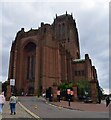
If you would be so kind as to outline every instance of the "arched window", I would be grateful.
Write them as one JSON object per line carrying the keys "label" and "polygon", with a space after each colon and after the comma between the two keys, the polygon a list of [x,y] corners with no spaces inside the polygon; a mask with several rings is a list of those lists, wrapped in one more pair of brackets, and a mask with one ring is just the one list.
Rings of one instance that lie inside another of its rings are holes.
{"label": "arched window", "polygon": [[25,66],[25,72],[26,76],[25,74],[27,80],[29,80],[33,81],[35,78],[35,57],[36,45],[33,43],[31,42],[27,44],[24,49],[25,52],[24,57],[25,62],[24,60],[25,63],[26,68]]}
{"label": "arched window", "polygon": [[58,25],[57,33],[59,34],[57,34],[59,39],[65,39],[65,24],[63,23],[59,24]]}
{"label": "arched window", "polygon": [[65,25],[66,24],[62,23],[62,28],[61,32],[62,34],[61,35],[64,40],[65,36]]}
{"label": "arched window", "polygon": [[66,24],[62,23],[62,38],[66,37],[65,36],[65,25]]}

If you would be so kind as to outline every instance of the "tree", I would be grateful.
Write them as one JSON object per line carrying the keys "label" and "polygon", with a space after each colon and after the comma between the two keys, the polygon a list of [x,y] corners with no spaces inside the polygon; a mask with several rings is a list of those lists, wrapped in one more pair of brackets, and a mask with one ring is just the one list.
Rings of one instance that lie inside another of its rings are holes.
{"label": "tree", "polygon": [[8,83],[8,81],[4,81],[6,82],[2,83],[2,92],[3,90],[6,96],[7,87]]}
{"label": "tree", "polygon": [[72,89],[73,83],[64,83],[66,82],[62,83],[58,86],[59,91],[60,89],[61,91],[61,96],[65,101],[67,98],[67,89]]}
{"label": "tree", "polygon": [[[90,96],[90,84],[88,80],[84,79],[80,80],[76,83],[78,87],[78,95],[84,96],[88,95],[86,96]],[[86,95],[86,93],[87,93],[87,94]]]}
{"label": "tree", "polygon": [[68,89],[72,89],[73,83],[61,83],[58,88],[62,90],[63,91],[67,90]]}
{"label": "tree", "polygon": [[100,99],[104,99],[104,91],[99,84],[99,82],[97,82],[97,86],[98,94],[98,99],[100,102]]}

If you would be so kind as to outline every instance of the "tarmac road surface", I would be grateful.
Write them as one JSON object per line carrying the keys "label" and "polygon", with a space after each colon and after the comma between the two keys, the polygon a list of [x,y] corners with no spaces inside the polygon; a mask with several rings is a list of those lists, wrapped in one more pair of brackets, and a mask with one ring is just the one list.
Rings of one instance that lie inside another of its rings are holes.
{"label": "tarmac road surface", "polygon": [[27,97],[19,97],[19,99],[22,104],[23,105],[33,113],[35,114],[41,118],[101,118],[101,120],[104,118],[105,119],[103,120],[107,120],[105,118],[109,118],[109,112],[107,111],[102,111],[96,112],[92,111],[88,112],[90,111],[73,110],[60,107],[55,106],[50,104],[51,103],[47,103],[43,100],[39,98],[35,97],[31,97],[25,96]]}

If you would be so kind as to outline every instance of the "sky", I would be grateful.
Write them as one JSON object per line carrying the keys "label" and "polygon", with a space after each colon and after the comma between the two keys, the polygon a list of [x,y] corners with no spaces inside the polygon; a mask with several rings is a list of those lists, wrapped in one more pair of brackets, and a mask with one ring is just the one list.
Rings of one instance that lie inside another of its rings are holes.
{"label": "sky", "polygon": [[66,13],[70,14],[72,13],[77,25],[77,26],[79,37],[80,48],[81,58],[84,59],[85,55],[85,54],[89,54],[89,56],[92,60],[92,64],[94,65],[97,70],[99,85],[103,88],[104,92],[105,93],[109,93],[109,0],[60,0],[56,0],[56,3],[52,0],[47,0],[47,2],[45,2],[45,0],[36,1],[36,0],[1,0],[0,3],[0,49],[0,67],[1,65],[0,72],[0,81],[4,82],[5,81],[7,80],[8,76],[9,59],[10,55],[10,51],[12,42],[15,38],[17,32],[22,28],[24,28],[26,32],[32,28],[37,30],[40,26],[41,22],[52,24],[54,19],[56,15],[61,15]]}

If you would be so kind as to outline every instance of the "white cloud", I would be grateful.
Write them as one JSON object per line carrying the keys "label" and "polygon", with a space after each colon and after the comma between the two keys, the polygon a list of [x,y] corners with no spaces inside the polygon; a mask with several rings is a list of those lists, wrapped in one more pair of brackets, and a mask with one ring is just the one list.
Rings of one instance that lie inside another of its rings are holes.
{"label": "white cloud", "polygon": [[2,83],[6,81],[6,79],[7,81],[6,76],[0,75],[0,82],[2,82]]}
{"label": "white cloud", "polygon": [[[0,30],[0,76],[2,72],[2,12],[0,12],[0,19],[1,17],[0,22],[0,27],[1,25]],[[0,11],[2,11],[2,4],[0,4]]]}
{"label": "white cloud", "polygon": [[87,6],[89,2],[90,4],[88,5],[93,6],[93,4],[98,2],[101,3],[102,2],[103,3],[107,3],[111,1],[109,0],[60,0],[62,1],[58,0],[54,1],[56,0],[46,0],[48,1],[44,0],[1,0],[1,2],[14,2],[12,3],[19,2],[30,2],[28,3],[37,2],[55,2],[53,3],[58,2],[67,2],[65,3],[74,2],[80,2],[84,3],[82,2],[86,3]]}
{"label": "white cloud", "polygon": [[104,94],[111,94],[111,89],[107,88],[105,89],[104,90]]}
{"label": "white cloud", "polygon": [[1,0],[1,2],[13,2],[11,3],[20,2],[36,2],[36,0]]}

